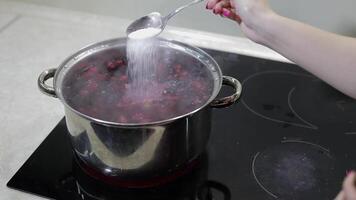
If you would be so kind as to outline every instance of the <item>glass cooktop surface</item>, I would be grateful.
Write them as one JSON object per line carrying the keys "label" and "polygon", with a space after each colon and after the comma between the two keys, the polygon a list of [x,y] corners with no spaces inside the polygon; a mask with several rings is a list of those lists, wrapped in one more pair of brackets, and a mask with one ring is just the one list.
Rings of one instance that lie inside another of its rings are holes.
{"label": "glass cooktop surface", "polygon": [[[273,199],[333,199],[339,191],[343,178],[349,170],[356,168],[356,102],[342,94],[312,75],[295,65],[217,51],[207,50],[218,62],[224,74],[239,79],[243,85],[243,95],[237,104],[225,109],[217,109],[213,110],[212,130],[207,150],[197,161],[196,165],[189,172],[172,182],[154,188],[138,189],[129,189],[111,186],[88,176],[82,169],[80,164],[72,152],[64,118],[58,124],[45,140],[24,164],[8,183],[8,187],[48,198],[62,200],[85,200],[98,199],[102,200],[121,199],[175,199],[179,200],[234,199],[264,200]],[[230,90],[224,87],[221,96],[229,94]]]}

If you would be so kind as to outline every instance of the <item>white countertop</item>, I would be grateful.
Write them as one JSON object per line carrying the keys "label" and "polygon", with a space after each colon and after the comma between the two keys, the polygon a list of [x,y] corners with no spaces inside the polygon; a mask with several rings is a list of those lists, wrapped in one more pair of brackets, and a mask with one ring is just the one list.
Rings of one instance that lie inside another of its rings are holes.
{"label": "white countertop", "polygon": [[[82,47],[92,43],[111,38],[123,36],[129,21],[116,18],[96,15],[29,4],[0,1],[0,114],[0,135],[0,199],[13,200],[21,199],[34,200],[43,198],[6,188],[6,184],[9,180],[39,145],[64,115],[61,103],[56,99],[48,97],[40,93],[37,87],[37,77],[44,69],[56,67],[67,57]],[[169,27],[162,36],[167,38],[177,40],[197,46],[232,52],[288,62],[285,58],[268,49],[243,38],[234,37],[173,27]]]}

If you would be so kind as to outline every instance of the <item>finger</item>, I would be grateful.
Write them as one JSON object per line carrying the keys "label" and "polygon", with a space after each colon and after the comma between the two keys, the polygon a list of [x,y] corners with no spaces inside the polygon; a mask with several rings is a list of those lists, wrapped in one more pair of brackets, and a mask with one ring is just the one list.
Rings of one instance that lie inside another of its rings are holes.
{"label": "finger", "polygon": [[222,14],[223,10],[223,8],[229,8],[231,7],[229,2],[227,1],[221,1],[219,2],[214,6],[213,10],[215,14]]}
{"label": "finger", "polygon": [[356,199],[356,193],[355,180],[356,176],[355,172],[350,172],[344,181],[343,185],[343,189],[345,196],[345,197],[347,200]]}
{"label": "finger", "polygon": [[344,193],[345,192],[341,191],[334,200],[344,200]]}
{"label": "finger", "polygon": [[206,6],[206,8],[211,10],[212,9],[213,9],[216,4],[221,1],[223,0],[209,0]]}
{"label": "finger", "polygon": [[237,15],[234,11],[229,9],[223,8],[223,12],[222,10],[224,16],[239,23],[239,24],[241,23],[241,19],[239,15]]}

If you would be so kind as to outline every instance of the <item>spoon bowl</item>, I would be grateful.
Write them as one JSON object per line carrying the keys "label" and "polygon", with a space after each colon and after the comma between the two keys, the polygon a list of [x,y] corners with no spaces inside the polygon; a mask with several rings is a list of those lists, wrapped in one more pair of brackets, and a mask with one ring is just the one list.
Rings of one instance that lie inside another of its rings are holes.
{"label": "spoon bowl", "polygon": [[160,13],[156,12],[151,13],[145,16],[138,19],[129,25],[129,26],[126,31],[127,36],[132,39],[131,35],[142,30],[144,30],[149,29],[148,34],[138,34],[140,35],[139,39],[145,38],[140,36],[144,35],[142,36],[147,35],[147,39],[149,37],[153,37],[159,35],[164,29],[169,19],[184,9],[190,6],[198,3],[203,1],[205,0],[195,0],[185,5],[178,8],[166,16],[162,16]]}
{"label": "spoon bowl", "polygon": [[164,18],[161,14],[157,12],[154,12],[142,17],[130,24],[126,31],[126,33],[129,37],[130,34],[135,32],[141,30],[145,29],[150,28],[160,29],[161,30],[157,35],[161,33],[165,27]]}

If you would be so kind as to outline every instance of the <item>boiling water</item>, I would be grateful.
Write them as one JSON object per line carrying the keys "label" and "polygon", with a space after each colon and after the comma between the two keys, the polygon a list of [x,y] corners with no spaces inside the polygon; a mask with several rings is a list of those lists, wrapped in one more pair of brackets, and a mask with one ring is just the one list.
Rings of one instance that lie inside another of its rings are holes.
{"label": "boiling water", "polygon": [[128,40],[127,47],[118,47],[105,50],[98,52],[79,60],[75,65],[70,68],[63,81],[63,96],[68,105],[74,109],[86,115],[98,119],[112,122],[127,123],[142,123],[155,122],[172,118],[188,113],[200,107],[208,101],[213,91],[214,85],[214,80],[210,72],[205,65],[192,56],[167,47],[158,46],[158,42],[154,37],[146,40]]}

